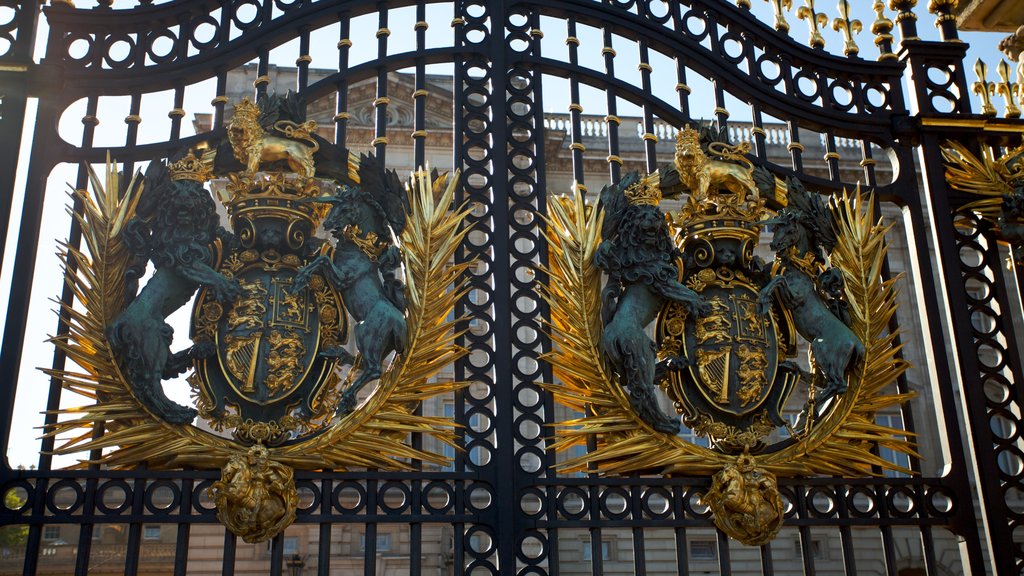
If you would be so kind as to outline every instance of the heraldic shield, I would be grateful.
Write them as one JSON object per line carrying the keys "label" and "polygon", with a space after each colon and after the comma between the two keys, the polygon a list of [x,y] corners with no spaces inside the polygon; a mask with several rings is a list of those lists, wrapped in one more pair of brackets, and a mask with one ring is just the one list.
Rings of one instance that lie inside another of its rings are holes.
{"label": "heraldic shield", "polygon": [[205,288],[199,292],[193,311],[192,338],[197,345],[216,352],[196,358],[193,385],[198,389],[200,414],[215,424],[236,428],[235,435],[245,441],[277,442],[285,439],[285,426],[268,428],[266,438],[249,438],[250,427],[229,425],[234,422],[286,422],[295,410],[310,417],[320,411],[325,387],[335,368],[347,333],[343,301],[336,289],[319,275],[313,275],[303,287],[294,282],[301,269],[329,247],[310,235],[323,216],[323,207],[308,201],[323,194],[321,180],[285,173],[230,179],[222,191],[237,239],[233,249],[219,259],[216,270],[240,287],[231,303],[216,298],[212,290]]}
{"label": "heraldic shield", "polygon": [[[667,377],[670,393],[682,409],[685,421],[695,429],[707,427],[706,419],[734,429],[722,435],[713,434],[719,441],[740,431],[758,427],[785,425],[780,413],[800,373],[781,360],[792,347],[795,336],[788,311],[774,302],[770,314],[758,314],[759,287],[756,283],[753,254],[757,239],[757,228],[730,227],[726,229],[706,228],[680,240],[683,254],[679,267],[683,272],[682,282],[704,299],[711,308],[710,314],[694,318],[680,303],[668,302],[660,313],[658,330],[662,357],[681,357],[684,369],[670,372]],[[729,199],[719,194],[718,201]]]}
{"label": "heraldic shield", "polygon": [[342,298],[321,276],[314,276],[307,287],[295,287],[294,277],[307,262],[301,251],[293,250],[286,245],[262,249],[239,248],[223,259],[218,271],[238,281],[242,291],[230,307],[225,307],[204,290],[197,299],[193,315],[193,340],[213,343],[217,355],[197,361],[197,380],[210,404],[207,410],[214,418],[225,413],[229,405],[239,407],[239,417],[256,421],[277,421],[296,408],[306,414],[314,414],[314,407],[332,371],[347,330]]}

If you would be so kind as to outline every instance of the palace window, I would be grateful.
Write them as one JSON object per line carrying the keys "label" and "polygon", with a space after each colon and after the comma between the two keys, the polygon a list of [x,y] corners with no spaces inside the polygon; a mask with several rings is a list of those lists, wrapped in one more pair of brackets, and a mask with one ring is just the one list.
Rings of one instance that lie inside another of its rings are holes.
{"label": "palace window", "polygon": [[717,541],[710,539],[703,539],[699,540],[693,540],[689,542],[689,554],[691,559],[702,561],[712,561],[717,559]]}
{"label": "palace window", "polygon": [[[378,534],[376,537],[376,552],[386,552],[391,550],[391,534]],[[365,551],[366,547],[366,533],[360,535],[360,544],[359,551]]]}
{"label": "palace window", "polygon": [[[582,559],[586,561],[593,561],[593,547],[590,541],[583,541],[581,545],[582,553]],[[611,560],[611,548],[612,550],[611,542],[606,540],[601,542],[601,550],[602,560],[606,561]]]}

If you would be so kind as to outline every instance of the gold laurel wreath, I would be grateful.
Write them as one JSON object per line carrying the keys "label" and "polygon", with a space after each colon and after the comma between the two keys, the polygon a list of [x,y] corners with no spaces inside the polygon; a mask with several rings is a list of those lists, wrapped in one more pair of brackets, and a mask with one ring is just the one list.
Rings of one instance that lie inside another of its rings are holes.
{"label": "gold laurel wreath", "polygon": [[[555,451],[563,451],[596,437],[596,449],[559,464],[565,471],[586,471],[593,466],[606,475],[655,470],[664,474],[709,475],[736,461],[736,457],[693,444],[678,436],[657,432],[639,418],[631,408],[628,396],[598,351],[602,328],[600,316],[600,271],[592,261],[601,239],[602,211],[587,203],[580,192],[571,197],[562,197],[551,202],[545,235],[549,246],[548,285],[541,289],[551,311],[550,334],[555,348],[544,357],[552,366],[557,382],[545,385],[559,404],[586,416],[555,423]],[[874,414],[907,401],[913,394],[887,393],[886,388],[910,366],[900,357],[895,334],[888,331],[888,323],[895,313],[898,277],[882,281],[881,272],[887,248],[883,235],[891,228],[875,218],[872,195],[861,195],[859,190],[832,203],[831,210],[838,224],[838,241],[830,262],[844,274],[854,333],[866,344],[865,358],[855,366],[848,389],[835,404],[805,435],[776,451],[753,456],[757,466],[781,476],[824,474],[845,475],[879,475],[883,469],[912,472],[873,453],[876,445],[917,457],[910,432],[876,424]]]}
{"label": "gold laurel wreath", "polygon": [[[145,461],[150,468],[194,467],[220,467],[248,447],[190,425],[171,425],[154,416],[134,397],[105,337],[105,328],[125,306],[125,272],[131,256],[120,238],[122,228],[134,215],[141,188],[134,177],[122,199],[116,167],[108,158],[104,183],[89,169],[92,192],[77,190],[73,193],[85,209],[74,215],[81,228],[88,252],[63,244],[59,253],[77,305],[61,304],[61,312],[69,320],[69,334],[50,340],[83,370],[45,370],[68,390],[92,400],[90,404],[54,411],[59,421],[46,427],[43,435],[63,440],[54,455],[96,450],[100,457],[80,460],[76,467],[99,464],[109,468],[128,468]],[[443,466],[449,463],[449,457],[408,446],[406,436],[412,433],[428,434],[446,445],[455,446],[454,423],[448,418],[417,415],[413,411],[424,399],[461,389],[466,382],[428,382],[441,368],[468,353],[454,342],[459,334],[448,317],[465,290],[460,279],[471,263],[448,264],[470,228],[461,225],[468,209],[450,210],[459,175],[434,178],[421,170],[413,176],[408,192],[412,210],[400,239],[405,258],[408,332],[407,352],[396,356],[380,379],[377,390],[360,408],[340,419],[322,433],[269,449],[272,460],[300,469],[347,469],[355,467],[374,467],[387,470],[409,469],[412,459]]]}

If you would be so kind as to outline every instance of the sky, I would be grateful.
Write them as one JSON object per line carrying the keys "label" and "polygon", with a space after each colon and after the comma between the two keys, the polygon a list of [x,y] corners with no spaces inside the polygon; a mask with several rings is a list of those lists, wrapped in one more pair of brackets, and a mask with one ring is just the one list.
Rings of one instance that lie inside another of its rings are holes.
{"label": "sky", "polygon": [[[53,299],[60,295],[60,264],[55,255],[58,240],[64,240],[70,218],[66,213],[68,183],[74,183],[76,168],[66,163],[57,167],[48,180],[44,210],[44,225],[38,253],[29,316],[29,326],[20,374],[11,445],[7,455],[12,466],[32,466],[38,461],[40,412],[45,407],[48,378],[36,369],[49,364],[54,349],[45,340],[56,328]],[[173,107],[172,92],[144,95],[139,143],[158,142],[165,138],[171,123],[165,113]],[[101,98],[96,146],[119,146],[124,144],[124,122],[128,98]],[[376,57],[376,14],[372,14],[352,23],[352,64]],[[978,57],[988,60],[992,80],[999,55],[995,46],[1005,33],[962,33],[962,38],[970,44],[969,65]],[[183,136],[190,135],[192,114],[212,111],[209,104],[216,87],[212,80],[187,87],[185,107],[189,114],[183,123]],[[409,50],[415,16],[413,7],[395,10],[389,17],[389,27],[393,32],[389,43],[393,51]],[[337,31],[331,27],[312,33],[312,66],[336,66]],[[16,197],[0,275],[0,295],[9,293],[22,199]],[[450,5],[432,5],[428,11],[428,46],[446,44],[450,38]],[[871,60],[878,56],[869,30],[875,17],[868,0],[853,0],[853,16],[861,21],[864,31],[856,37],[863,57]],[[546,55],[565,54],[563,22],[545,17],[540,24],[545,33],[541,51]],[[78,144],[85,101],[72,104],[59,120],[59,132],[66,141]],[[567,112],[569,102],[567,81],[551,78],[544,88],[546,112]],[[599,68],[600,33],[581,25],[577,35],[580,39],[583,64],[594,58],[593,67]],[[19,189],[24,186],[36,108],[34,100],[30,102],[17,177]],[[292,67],[299,51],[297,40],[272,50],[270,63]],[[186,347],[189,307],[185,307],[169,320],[176,329],[175,349]],[[604,92],[584,87],[580,99],[586,111],[604,108]],[[615,62],[626,80],[635,72],[636,55],[622,50]],[[925,39],[939,39],[924,6],[919,6],[919,34]],[[809,32],[807,25],[792,13],[788,17],[793,37],[805,43]],[[655,81],[654,93],[670,102],[674,100],[675,76],[669,81]],[[180,402],[188,403],[187,386],[178,382],[167,386],[168,394]],[[772,22],[771,8],[766,1],[753,0],[753,11],[765,22]],[[837,31],[824,29],[828,50],[841,51],[842,38]],[[46,27],[42,17],[37,55],[45,50]],[[430,66],[428,73],[449,74],[452,66]],[[818,2],[818,9],[836,15],[833,2]],[[638,109],[624,103],[618,114],[627,116],[638,113]],[[705,88],[696,77],[690,82],[697,98]],[[135,1],[115,0],[114,9],[134,7]],[[72,464],[73,458],[58,458],[55,466]],[[64,405],[73,405],[81,401],[65,394]],[[732,118],[742,120],[746,112],[737,110]],[[91,1],[77,0],[79,7],[89,7]],[[0,6],[0,22],[5,20],[4,8]],[[1,335],[6,314],[0,317]],[[996,105],[1001,109],[1002,99],[995,98]],[[969,79],[973,81],[973,71],[968,72]]]}

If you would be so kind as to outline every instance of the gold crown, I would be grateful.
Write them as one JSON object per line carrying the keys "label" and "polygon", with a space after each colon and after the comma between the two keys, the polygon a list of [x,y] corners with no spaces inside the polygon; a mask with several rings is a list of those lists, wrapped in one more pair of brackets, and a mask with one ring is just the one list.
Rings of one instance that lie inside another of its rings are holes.
{"label": "gold crown", "polygon": [[205,182],[213,176],[212,171],[212,167],[209,163],[198,157],[190,150],[187,155],[177,161],[170,164],[169,169],[171,181],[188,180],[200,182]]}
{"label": "gold crown", "polygon": [[334,192],[334,184],[328,181],[283,172],[252,174],[243,172],[229,174],[229,181],[219,199],[225,206],[229,215],[232,219],[243,216],[252,220],[259,218],[281,218],[289,221],[304,220],[309,222],[314,229],[320,225],[331,207],[325,203],[310,201]]}
{"label": "gold crown", "polygon": [[660,174],[656,171],[648,176],[643,177],[638,181],[630,186],[625,190],[624,194],[630,204],[635,205],[647,205],[658,206],[662,198],[660,186]]}
{"label": "gold crown", "polygon": [[712,191],[702,202],[690,196],[687,202],[674,218],[674,224],[684,231],[685,236],[697,235],[747,237],[756,240],[760,232],[760,222],[766,217],[765,199],[759,197],[756,190],[744,193],[723,188]]}
{"label": "gold crown", "polygon": [[230,127],[248,127],[254,124],[259,125],[260,110],[257,104],[251,101],[246,97],[241,102],[234,106],[234,112],[231,120],[229,124]]}
{"label": "gold crown", "polygon": [[[703,151],[700,144],[700,133],[689,125],[677,133],[674,162],[677,169],[681,174],[686,170],[688,165],[706,163],[708,157]],[[686,158],[691,158],[687,162]],[[705,162],[700,162],[702,158]]]}

